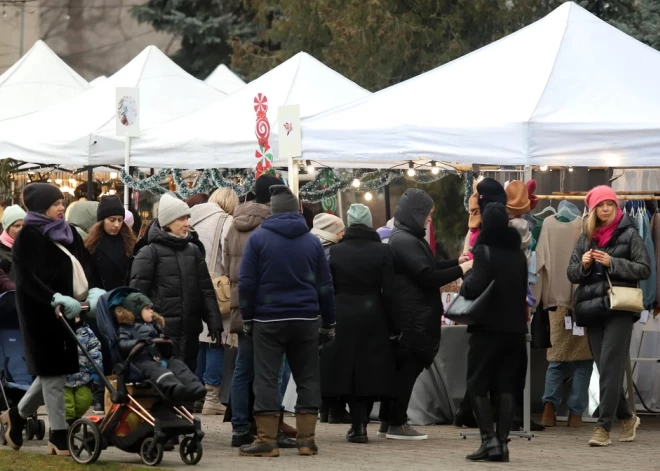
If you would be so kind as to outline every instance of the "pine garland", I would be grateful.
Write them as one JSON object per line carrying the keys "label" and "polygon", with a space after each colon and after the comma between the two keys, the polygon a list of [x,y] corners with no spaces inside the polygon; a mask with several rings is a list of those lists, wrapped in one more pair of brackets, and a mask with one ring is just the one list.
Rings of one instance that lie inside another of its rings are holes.
{"label": "pine garland", "polygon": [[466,211],[469,211],[469,200],[474,191],[473,187],[474,183],[474,176],[475,176],[473,171],[469,171],[465,173],[464,184],[464,207]]}
{"label": "pine garland", "polygon": [[136,172],[137,178],[130,176],[124,168],[121,168],[120,175],[122,182],[130,188],[140,191],[148,191],[155,194],[162,194],[167,192],[167,189],[160,186],[160,182],[167,177],[170,172],[170,169],[163,169],[151,176],[148,176],[141,172]]}

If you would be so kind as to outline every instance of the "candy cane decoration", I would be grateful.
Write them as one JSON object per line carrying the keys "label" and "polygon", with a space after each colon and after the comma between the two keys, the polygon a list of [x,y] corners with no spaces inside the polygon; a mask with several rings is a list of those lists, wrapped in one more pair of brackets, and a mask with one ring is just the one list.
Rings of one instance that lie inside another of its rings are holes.
{"label": "candy cane decoration", "polygon": [[267,117],[268,105],[267,97],[260,93],[254,99],[254,109],[256,113],[255,134],[258,141],[258,147],[255,151],[255,158],[260,159],[256,166],[255,177],[257,178],[267,169],[273,167],[273,155],[269,144],[270,130],[270,124]]}

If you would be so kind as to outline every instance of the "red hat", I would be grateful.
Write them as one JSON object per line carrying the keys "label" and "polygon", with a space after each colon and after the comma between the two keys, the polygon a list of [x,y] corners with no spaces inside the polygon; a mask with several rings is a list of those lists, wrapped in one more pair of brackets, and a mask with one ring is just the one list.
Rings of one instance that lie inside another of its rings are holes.
{"label": "red hat", "polygon": [[618,206],[618,199],[617,195],[613,189],[605,185],[601,185],[594,188],[586,194],[585,202],[590,211],[597,207],[601,203],[605,201],[614,201]]}
{"label": "red hat", "polygon": [[530,201],[530,210],[534,210],[537,206],[539,201],[537,196],[534,194],[536,190],[537,184],[535,180],[529,180],[526,182],[526,186],[528,191],[528,197]]}

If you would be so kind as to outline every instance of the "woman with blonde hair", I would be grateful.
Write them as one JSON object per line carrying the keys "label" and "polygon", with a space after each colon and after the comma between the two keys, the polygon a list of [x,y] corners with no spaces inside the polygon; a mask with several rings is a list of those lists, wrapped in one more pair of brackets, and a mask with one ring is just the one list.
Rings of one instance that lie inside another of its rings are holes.
{"label": "woman with blonde hair", "polygon": [[619,442],[630,442],[634,440],[640,421],[631,409],[622,391],[625,368],[629,353],[633,325],[640,317],[640,312],[631,312],[611,309],[609,297],[610,285],[633,288],[650,276],[650,257],[642,240],[629,217],[619,209],[616,192],[606,186],[597,186],[586,195],[586,204],[590,211],[584,230],[574,249],[568,269],[568,277],[571,282],[578,285],[575,295],[575,321],[578,326],[587,328],[587,335],[591,351],[600,375],[600,399],[598,423],[589,442],[589,446],[608,446],[611,442],[609,435],[615,415],[623,423]]}
{"label": "woman with blonde hair", "polygon": [[[191,209],[191,223],[205,249],[205,260],[212,278],[227,274],[223,259],[223,244],[233,220],[232,214],[239,203],[238,196],[231,188],[222,188],[215,191],[206,203],[195,204]],[[223,343],[220,338],[216,343],[212,342],[206,323],[203,331],[199,337],[200,345],[197,363],[196,376],[205,383],[207,391],[206,399],[202,409],[202,414],[207,415],[223,414],[225,409],[220,400],[220,391],[224,361],[224,344],[228,344],[229,326],[229,317],[223,319],[225,334]]]}

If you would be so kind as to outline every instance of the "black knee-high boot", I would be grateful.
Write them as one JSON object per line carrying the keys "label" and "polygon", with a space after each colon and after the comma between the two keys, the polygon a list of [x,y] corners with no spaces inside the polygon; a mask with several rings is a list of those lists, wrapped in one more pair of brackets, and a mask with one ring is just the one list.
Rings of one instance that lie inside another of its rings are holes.
{"label": "black knee-high boot", "polygon": [[481,445],[479,449],[466,457],[468,460],[477,461],[485,460],[494,461],[500,461],[502,458],[502,449],[500,443],[495,434],[493,425],[492,411],[489,396],[472,396],[471,398],[475,416],[481,433]]}
{"label": "black knee-high boot", "polygon": [[509,462],[508,437],[512,427],[514,403],[513,395],[509,393],[499,394],[498,409],[498,415],[496,427],[496,432],[502,448],[502,456],[501,461]]}
{"label": "black knee-high boot", "polygon": [[349,403],[350,412],[352,425],[347,434],[346,437],[349,442],[356,443],[368,443],[367,428],[368,419],[367,416],[367,405],[365,402],[358,400],[351,400]]}

